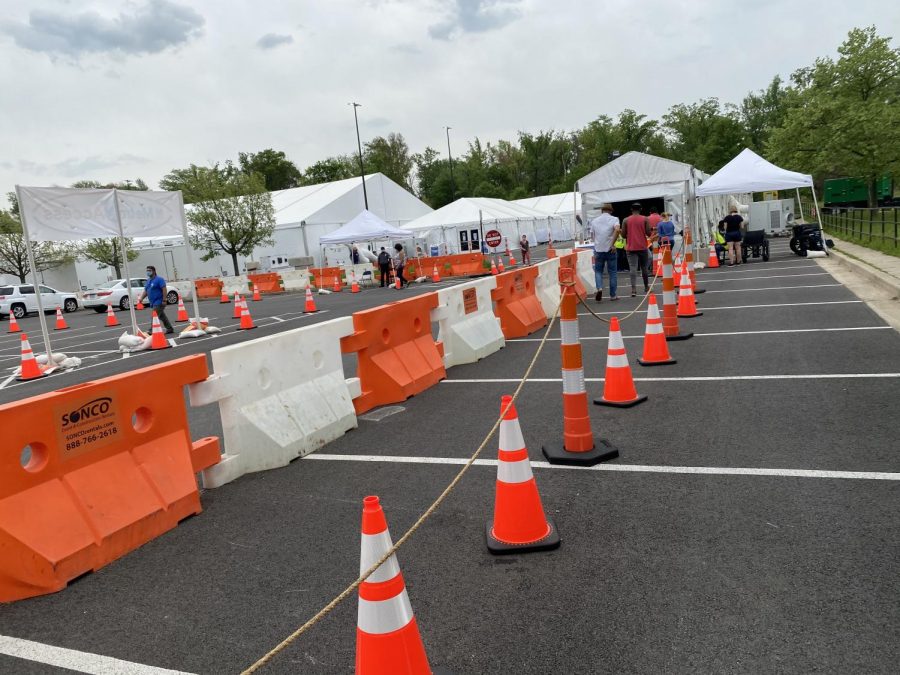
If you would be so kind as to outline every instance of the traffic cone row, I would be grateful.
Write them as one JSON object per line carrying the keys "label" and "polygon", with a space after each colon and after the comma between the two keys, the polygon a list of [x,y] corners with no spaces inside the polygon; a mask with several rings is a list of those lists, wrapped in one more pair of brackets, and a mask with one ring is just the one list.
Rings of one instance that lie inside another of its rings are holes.
{"label": "traffic cone row", "polygon": [[669,247],[665,247],[663,254],[663,328],[666,341],[683,340],[692,337],[693,333],[681,333],[678,324],[677,302],[673,274],[671,251]]}

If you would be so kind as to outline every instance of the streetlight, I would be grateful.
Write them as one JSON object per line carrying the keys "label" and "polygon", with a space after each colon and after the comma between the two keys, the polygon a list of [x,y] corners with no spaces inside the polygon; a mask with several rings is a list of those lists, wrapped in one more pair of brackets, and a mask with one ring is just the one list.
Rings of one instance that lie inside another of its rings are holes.
{"label": "streetlight", "polygon": [[451,202],[455,200],[455,185],[453,175],[453,165],[450,142],[449,132],[451,128],[450,126],[445,127],[447,140],[448,153],[450,173],[451,185]]}
{"label": "streetlight", "polygon": [[358,153],[363,191],[365,209],[368,210],[368,206],[366,186],[363,160],[359,130],[358,121],[357,108],[362,106],[355,102],[352,102],[347,105],[352,105],[354,114],[358,147]]}

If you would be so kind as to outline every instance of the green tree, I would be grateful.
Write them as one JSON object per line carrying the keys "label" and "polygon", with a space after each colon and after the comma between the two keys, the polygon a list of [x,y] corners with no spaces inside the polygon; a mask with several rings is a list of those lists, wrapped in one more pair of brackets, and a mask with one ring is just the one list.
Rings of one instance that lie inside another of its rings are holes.
{"label": "green tree", "polygon": [[358,159],[352,155],[340,155],[321,160],[308,167],[303,173],[301,182],[304,186],[336,181],[359,176],[359,168]]}
{"label": "green tree", "polygon": [[165,175],[159,182],[160,189],[167,191],[176,191],[181,190],[184,203],[191,204],[207,198],[206,186],[225,180],[231,179],[237,172],[231,162],[225,162],[221,168],[217,162],[209,167],[192,164],[187,169],[174,169]]}
{"label": "green tree", "polygon": [[114,188],[122,190],[145,191],[149,189],[147,185],[142,179],[138,178],[134,182],[129,179],[119,182],[103,183],[93,180],[83,180],[77,181],[70,186],[73,188],[99,188],[110,189]]}
{"label": "green tree", "polygon": [[[18,205],[12,192],[10,196],[11,210],[0,210],[0,273],[17,277],[21,283],[26,283],[27,275],[31,273],[25,242],[18,216]],[[73,261],[71,247],[66,244],[54,242],[31,242],[37,272],[56,268]]]}
{"label": "green tree", "polygon": [[745,137],[747,146],[759,153],[764,151],[772,131],[782,125],[791,103],[793,93],[790,87],[784,87],[780,76],[776,75],[766,89],[748,93],[742,101],[738,109],[739,119],[744,128]]}
{"label": "green tree", "polygon": [[284,152],[269,148],[255,153],[238,153],[238,164],[241,171],[248,175],[256,173],[262,176],[267,190],[272,191],[294,188],[301,184],[302,174],[295,164],[288,159]]}
{"label": "green tree", "polygon": [[900,49],[890,47],[890,37],[882,37],[871,27],[852,29],[838,49],[839,59],[819,58],[812,66],[798,70],[791,76],[797,90],[794,103],[785,116],[784,123],[771,134],[767,147],[771,156],[789,167],[813,173],[819,178],[835,176],[861,176],[869,183],[869,206],[876,206],[875,182],[882,173],[900,171]]}
{"label": "green tree", "polygon": [[237,255],[251,256],[255,246],[272,244],[275,225],[274,211],[270,194],[266,190],[263,180],[259,175],[223,170],[210,170],[198,173],[197,180],[185,185],[197,199],[188,213],[191,244],[197,249],[205,252],[202,260],[209,260],[224,252],[231,257],[235,276],[239,274]]}
{"label": "green tree", "polygon": [[[76,248],[77,254],[82,257],[98,263],[100,267],[113,267],[117,278],[122,278],[123,256],[118,238],[96,238],[79,242]],[[127,262],[132,262],[138,257],[139,253],[131,248],[132,239],[126,237]]]}
{"label": "green tree", "polygon": [[437,209],[451,202],[453,190],[450,179],[449,165],[447,160],[442,160],[438,151],[429,146],[421,153],[414,154],[412,158],[415,169],[416,194],[433,208]]}
{"label": "green tree", "polygon": [[380,172],[398,184],[407,189],[411,189],[411,174],[414,164],[407,144],[401,133],[389,133],[387,137],[377,136],[365,145],[364,162],[366,173]]}
{"label": "green tree", "polygon": [[723,109],[717,98],[709,98],[693,104],[679,104],[672,107],[664,117],[665,128],[670,137],[672,154],[679,160],[693,165],[707,172],[716,171],[738,154],[744,147],[744,129],[739,120],[737,113],[733,108]]}

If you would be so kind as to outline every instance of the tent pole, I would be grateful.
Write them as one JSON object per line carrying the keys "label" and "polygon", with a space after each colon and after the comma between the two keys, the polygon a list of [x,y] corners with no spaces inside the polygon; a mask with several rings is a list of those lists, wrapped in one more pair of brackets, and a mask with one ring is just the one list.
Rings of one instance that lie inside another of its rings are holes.
{"label": "tent pole", "polygon": [[803,210],[802,203],[799,191],[799,188],[796,188],[795,190],[800,213],[800,218],[804,220],[804,215]]}
{"label": "tent pole", "polygon": [[[134,305],[134,301],[132,293],[131,278],[128,262],[128,251],[126,246],[118,198],[118,192],[116,188],[113,188],[113,194],[116,218],[119,232],[120,246],[122,251],[123,263],[126,279],[126,290],[129,300],[129,311],[134,335],[137,335],[139,331]],[[164,303],[166,298],[163,298]]]}
{"label": "tent pole", "polygon": [[830,254],[827,246],[823,224],[822,215],[818,203],[814,184],[810,186],[811,188],[813,198],[816,217],[820,228],[820,233],[822,240],[823,249],[828,257]]}
{"label": "tent pole", "polygon": [[187,264],[194,310],[195,317],[199,326],[200,313],[199,310],[199,303],[195,283],[195,274],[192,257],[193,251],[189,239],[189,234],[187,226],[182,193],[179,189],[179,203],[182,221],[183,236],[185,248],[187,253]]}
{"label": "tent pole", "polygon": [[47,324],[40,292],[40,285],[32,246],[26,222],[25,211],[21,197],[19,185],[15,185],[15,189],[17,201],[19,205],[19,212],[28,261],[32,272],[35,297],[38,310],[38,314],[44,346],[48,361],[46,365],[51,366],[54,362],[52,356],[52,351]]}

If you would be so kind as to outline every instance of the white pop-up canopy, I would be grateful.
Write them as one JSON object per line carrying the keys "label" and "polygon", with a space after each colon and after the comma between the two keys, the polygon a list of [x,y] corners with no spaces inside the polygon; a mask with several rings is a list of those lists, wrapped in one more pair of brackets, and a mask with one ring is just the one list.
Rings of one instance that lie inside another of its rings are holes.
{"label": "white pop-up canopy", "polygon": [[367,210],[363,210],[350,221],[330,234],[320,236],[319,240],[320,244],[336,244],[373,241],[384,239],[408,239],[412,236],[410,231],[389,224],[373,213]]}
{"label": "white pop-up canopy", "polygon": [[781,168],[764,159],[748,148],[746,148],[696,189],[696,195],[700,197],[723,194],[747,192],[760,192],[770,190],[784,190],[805,187],[814,187],[811,175],[791,171]]}

